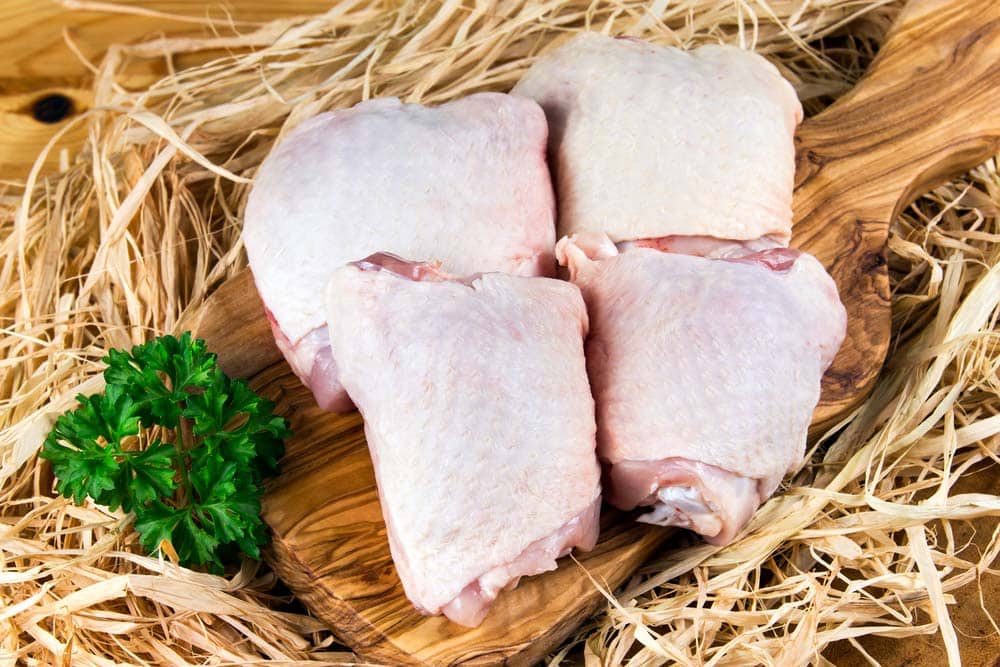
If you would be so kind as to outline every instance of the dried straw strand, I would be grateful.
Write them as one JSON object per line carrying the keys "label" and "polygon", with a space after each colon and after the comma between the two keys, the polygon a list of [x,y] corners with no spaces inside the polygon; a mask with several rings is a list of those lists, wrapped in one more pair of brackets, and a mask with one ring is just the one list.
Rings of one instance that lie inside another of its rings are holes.
{"label": "dried straw strand", "polygon": [[[88,142],[61,174],[42,175],[40,162],[24,183],[5,183],[0,190],[0,507],[0,664],[73,664],[345,664],[354,660],[315,619],[287,609],[266,566],[249,562],[224,578],[195,572],[140,554],[129,518],[89,504],[81,508],[53,495],[51,471],[35,456],[56,414],[71,407],[75,393],[101,390],[100,361],[108,347],[123,347],[180,327],[210,293],[245,265],[238,233],[249,182],[273,143],[306,117],[380,94],[433,104],[479,90],[508,90],[537,55],[582,29],[628,34],[682,47],[720,40],[752,47],[771,58],[795,85],[808,111],[814,112],[856,82],[901,6],[899,0],[693,0],[663,1],[497,0],[422,2],[340,2],[324,14],[257,24],[190,19],[210,26],[213,34],[113,46],[95,69],[94,108],[76,121],[87,126]],[[955,489],[996,464],[1000,421],[1000,344],[994,331],[1000,299],[1000,178],[995,159],[918,200],[893,223],[890,241],[894,344],[888,368],[870,399],[844,426],[822,439],[784,492],[764,505],[744,538],[723,550],[698,543],[662,554],[625,586],[550,662],[558,665],[581,656],[588,664],[829,665],[820,652],[843,639],[864,653],[861,637],[940,634],[954,664],[959,640],[947,611],[955,590],[989,575],[1000,548],[1000,528],[989,534],[978,553],[963,531],[977,517],[1000,515],[1000,496]],[[117,77],[130,62],[228,48],[230,55],[170,75],[143,91],[123,88]],[[80,10],[141,11],[116,5],[64,0]]]}

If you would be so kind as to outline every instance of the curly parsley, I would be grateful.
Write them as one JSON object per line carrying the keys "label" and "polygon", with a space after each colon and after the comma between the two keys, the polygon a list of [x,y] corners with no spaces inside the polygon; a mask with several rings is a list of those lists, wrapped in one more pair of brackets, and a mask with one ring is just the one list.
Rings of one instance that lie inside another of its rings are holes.
{"label": "curly parsley", "polygon": [[88,496],[101,505],[134,513],[142,544],[151,554],[169,543],[182,565],[209,564],[216,572],[236,549],[256,559],[269,536],[260,515],[263,477],[276,473],[289,431],[285,420],[273,414],[273,403],[256,395],[243,380],[230,379],[217,367],[216,355],[208,352],[204,341],[185,333],[179,338],[164,336],[133,348],[130,353],[113,349],[105,359],[105,394],[77,397],[80,407],[59,417],[44,444],[41,457],[52,461],[59,493],[80,503]]}

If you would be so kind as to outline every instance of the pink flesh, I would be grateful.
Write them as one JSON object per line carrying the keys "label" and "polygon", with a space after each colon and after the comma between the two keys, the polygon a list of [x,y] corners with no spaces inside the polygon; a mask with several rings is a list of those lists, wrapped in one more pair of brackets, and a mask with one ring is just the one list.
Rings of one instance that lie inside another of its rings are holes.
{"label": "pink flesh", "polygon": [[293,345],[277,324],[270,310],[264,308],[277,346],[295,373],[306,387],[310,389],[319,407],[328,411],[341,413],[351,411],[355,406],[338,380],[337,369],[330,352],[327,326],[323,326],[311,331],[297,343]]}
{"label": "pink flesh", "polygon": [[363,271],[373,271],[386,270],[404,278],[415,281],[425,281],[438,282],[452,279],[440,269],[440,263],[420,262],[415,262],[404,259],[395,254],[384,252],[378,252],[370,255],[364,259],[352,263]]}
{"label": "pink flesh", "polygon": [[800,254],[797,250],[786,248],[782,242],[766,236],[758,239],[748,240],[740,240],[694,235],[687,236],[673,235],[654,238],[645,238],[632,241],[625,241],[615,244],[621,252],[633,247],[653,248],[665,252],[698,256],[715,259],[739,260],[761,255],[766,257],[778,251],[785,251],[784,261],[794,263],[794,259]]}
{"label": "pink flesh", "polygon": [[[775,240],[767,237],[746,241],[705,236],[669,236],[614,243],[604,234],[584,232],[573,236],[572,244],[564,238],[557,244],[556,255],[561,264],[570,266],[571,271],[584,259],[595,260],[606,259],[634,248],[647,248],[666,253],[688,255],[740,263],[755,264],[773,271],[789,271],[802,253],[798,250],[785,247]],[[569,255],[575,253],[579,256],[576,261],[570,261]]]}
{"label": "pink flesh", "polygon": [[453,276],[442,270],[439,262],[416,262],[410,261],[388,252],[378,252],[351,264],[364,271],[387,271],[400,277],[416,282],[454,282],[469,285],[482,274],[476,274],[465,277]]}
{"label": "pink flesh", "polygon": [[724,258],[724,261],[753,264],[756,264],[772,271],[782,272],[790,270],[794,265],[801,251],[790,248],[773,248],[744,255],[740,257]]}
{"label": "pink flesh", "polygon": [[700,534],[710,543],[719,545],[731,542],[739,531],[749,520],[760,503],[770,493],[763,493],[757,480],[744,477],[716,466],[681,458],[670,458],[657,461],[621,461],[605,468],[606,492],[609,503],[628,511],[638,506],[652,506],[652,511],[637,520],[642,522],[665,526],[675,526],[690,529]]}
{"label": "pink flesh", "polygon": [[332,356],[328,341],[327,327],[323,327],[316,332],[325,340],[325,344],[316,353],[308,382],[304,382],[311,390],[319,407],[327,411],[339,413],[349,412],[354,409],[354,405],[343,386],[339,382],[336,364]]}
{"label": "pink flesh", "polygon": [[529,576],[556,569],[556,559],[566,556],[574,547],[588,552],[596,545],[599,529],[599,515],[601,502],[599,497],[586,509],[549,536],[535,541],[513,560],[488,571],[464,588],[454,600],[442,607],[442,613],[453,622],[468,627],[476,627],[483,621],[492,603],[501,591],[514,589],[522,576]]}

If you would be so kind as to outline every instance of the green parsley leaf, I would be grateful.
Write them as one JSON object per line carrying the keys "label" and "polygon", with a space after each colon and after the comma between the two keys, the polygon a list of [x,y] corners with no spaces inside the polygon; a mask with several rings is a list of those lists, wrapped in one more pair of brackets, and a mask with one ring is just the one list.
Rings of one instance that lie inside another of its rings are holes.
{"label": "green parsley leaf", "polygon": [[175,480],[174,456],[176,451],[173,445],[157,441],[152,443],[144,450],[131,453],[121,464],[116,484],[116,489],[126,489],[129,495],[123,498],[121,505],[125,511],[131,511],[161,497],[172,497],[177,487]]}
{"label": "green parsley leaf", "polygon": [[52,462],[59,493],[80,503],[89,495],[96,503],[133,512],[141,542],[150,553],[169,543],[182,564],[208,564],[216,572],[222,569],[223,557],[237,549],[256,559],[269,536],[260,516],[264,477],[276,473],[290,431],[284,419],[273,414],[274,404],[256,395],[243,380],[231,380],[217,368],[216,356],[208,351],[205,343],[186,332],[179,338],[164,336],[134,347],[130,352],[111,350],[105,360],[105,394],[78,397],[79,408],[59,417],[45,442],[40,456]]}

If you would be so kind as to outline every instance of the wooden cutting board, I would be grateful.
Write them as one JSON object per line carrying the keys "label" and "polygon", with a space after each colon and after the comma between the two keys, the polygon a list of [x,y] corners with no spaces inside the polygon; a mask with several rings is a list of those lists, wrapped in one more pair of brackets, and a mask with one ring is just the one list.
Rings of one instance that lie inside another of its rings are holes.
{"label": "wooden cutting board", "polygon": [[[204,307],[192,327],[218,352],[225,371],[249,378],[291,420],[293,431],[282,473],[265,498],[264,515],[275,536],[269,561],[297,596],[364,659],[392,664],[527,664],[542,658],[605,600],[587,575],[613,591],[671,536],[671,531],[636,524],[618,512],[604,512],[601,541],[592,553],[579,556],[579,565],[565,558],[557,571],[524,580],[516,590],[501,595],[482,627],[470,630],[416,613],[406,600],[391,561],[359,416],[322,414],[282,360],[274,344],[249,272],[225,284]],[[807,120],[798,131],[794,245],[818,256],[835,279],[848,312],[848,338],[823,382],[823,395],[813,419],[817,429],[841,419],[869,393],[889,346],[890,304],[886,260],[888,224],[916,195],[990,157],[1000,149],[1000,3],[977,0],[922,0],[911,3],[899,19],[869,72],[855,89],[817,117]]]}

